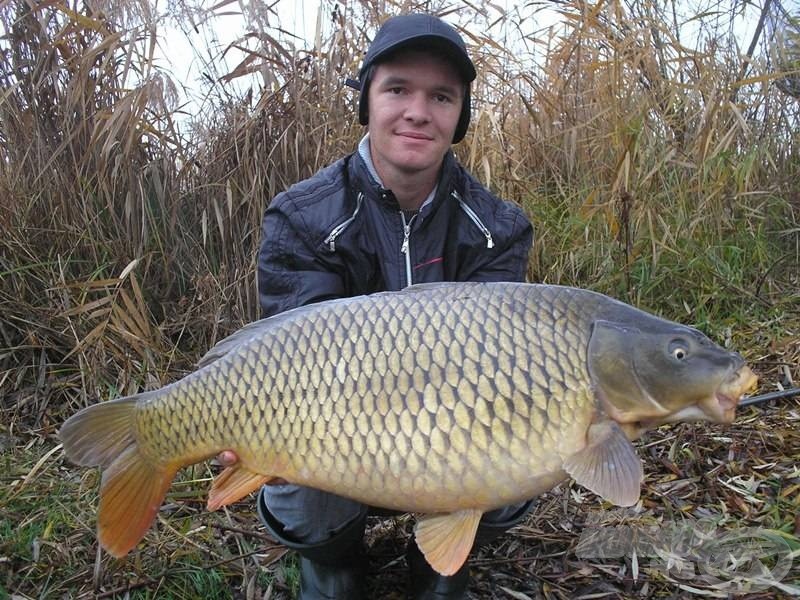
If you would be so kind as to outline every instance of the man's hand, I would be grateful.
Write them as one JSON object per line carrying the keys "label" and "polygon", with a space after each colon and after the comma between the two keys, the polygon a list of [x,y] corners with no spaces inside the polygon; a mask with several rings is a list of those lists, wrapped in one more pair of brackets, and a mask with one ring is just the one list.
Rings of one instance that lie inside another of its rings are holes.
{"label": "man's hand", "polygon": [[[233,450],[225,450],[217,455],[216,459],[220,465],[227,468],[235,465],[240,461],[238,456]],[[279,477],[275,477],[265,482],[265,485],[284,485],[288,483],[287,481]]]}
{"label": "man's hand", "polygon": [[217,460],[222,466],[227,467],[233,466],[235,464],[239,461],[239,457],[234,451],[230,450],[225,450],[217,455]]}

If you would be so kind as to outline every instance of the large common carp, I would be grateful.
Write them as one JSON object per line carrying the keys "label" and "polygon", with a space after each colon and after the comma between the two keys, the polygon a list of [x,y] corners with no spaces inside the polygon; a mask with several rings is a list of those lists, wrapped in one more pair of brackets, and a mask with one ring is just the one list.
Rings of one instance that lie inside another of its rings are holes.
{"label": "large common carp", "polygon": [[646,429],[668,421],[701,419],[730,424],[740,395],[756,385],[756,377],[739,355],[720,348],[697,330],[664,320],[598,293],[568,287],[507,283],[445,283],[418,285],[403,291],[336,300],[302,307],[250,324],[219,343],[202,359],[198,370],[161,389],[90,406],[70,418],[59,431],[67,457],[80,465],[99,465],[103,469],[98,520],[98,540],[113,555],[122,556],[134,547],[151,524],[178,469],[231,448],[241,459],[215,479],[207,502],[211,510],[234,501],[273,479],[319,488],[375,506],[421,513],[415,531],[419,547],[436,571],[453,574],[468,556],[481,513],[540,495],[569,476],[612,503],[625,506],[637,503],[644,470],[631,442]]}

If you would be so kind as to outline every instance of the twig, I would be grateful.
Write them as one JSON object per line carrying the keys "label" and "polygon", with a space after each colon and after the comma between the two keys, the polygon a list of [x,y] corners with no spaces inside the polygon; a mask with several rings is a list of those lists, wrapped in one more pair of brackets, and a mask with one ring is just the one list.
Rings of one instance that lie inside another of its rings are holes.
{"label": "twig", "polygon": [[94,596],[97,599],[107,598],[122,594],[131,590],[153,584],[155,584],[168,573],[168,569],[155,577],[141,580],[124,585],[105,592],[99,593]]}
{"label": "twig", "polygon": [[[222,559],[209,564],[203,565],[203,569],[206,570],[212,569],[235,561],[240,559],[249,557],[264,552],[264,548],[258,548],[226,559]],[[286,548],[287,553],[289,548]]]}
{"label": "twig", "polygon": [[58,444],[44,455],[37,462],[24,478],[11,497],[15,497],[35,475],[53,454],[62,449],[62,444]]}
{"label": "twig", "polygon": [[558,553],[538,555],[536,556],[518,557],[483,559],[478,559],[470,560],[470,565],[477,566],[487,566],[505,564],[534,562],[540,560],[563,557],[566,552],[558,552]]}
{"label": "twig", "polygon": [[735,103],[737,98],[738,92],[741,86],[740,82],[744,79],[749,67],[755,47],[761,35],[765,21],[770,9],[771,0],[766,0],[763,7],[756,29],[747,52],[746,57],[741,66],[737,79],[734,83],[735,86],[730,95],[729,99],[731,103]]}
{"label": "twig", "polygon": [[234,533],[242,534],[248,536],[257,538],[264,541],[269,542],[277,546],[280,545],[276,540],[267,534],[265,534],[241,528],[232,527],[217,523],[212,523],[211,526],[217,529]]}

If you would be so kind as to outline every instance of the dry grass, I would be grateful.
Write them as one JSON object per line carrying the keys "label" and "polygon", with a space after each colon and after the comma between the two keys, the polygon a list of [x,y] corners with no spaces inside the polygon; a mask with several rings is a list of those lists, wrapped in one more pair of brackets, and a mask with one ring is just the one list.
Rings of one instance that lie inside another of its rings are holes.
{"label": "dry grass", "polygon": [[[93,533],[96,474],[64,465],[54,435],[61,421],[80,406],[175,380],[217,339],[258,315],[254,268],[262,212],[275,193],[354,148],[361,132],[354,114],[354,95],[340,80],[356,72],[362,48],[384,16],[416,5],[398,1],[333,7],[312,48],[280,32],[266,9],[252,13],[259,27],[241,42],[251,53],[234,71],[209,84],[209,100],[184,131],[176,126],[175,84],[152,60],[158,20],[146,2],[77,7],[65,3],[5,2],[0,9],[0,168],[0,454],[4,466],[0,494],[0,593],[40,598],[106,595],[149,597],[279,597],[297,581],[294,563],[264,539],[248,503],[208,516],[202,507],[212,470],[204,465],[184,474],[143,548],[122,562],[97,553]],[[538,235],[528,274],[532,280],[590,287],[702,329],[722,343],[740,350],[762,376],[762,392],[800,381],[800,212],[797,102],[784,91],[799,73],[773,72],[758,50],[747,64],[715,14],[701,17],[706,33],[691,44],[676,35],[671,3],[631,2],[557,2],[567,24],[528,39],[543,60],[534,67],[488,32],[497,15],[488,4],[460,9],[479,70],[472,132],[457,149],[462,160],[496,192],[520,203],[533,219]],[[715,515],[725,528],[758,526],[781,532],[798,543],[797,399],[746,410],[731,429],[679,426],[654,433],[642,443],[649,471],[641,510],[625,522],[651,524]],[[478,558],[474,594],[481,598],[672,597],[720,591],[707,584],[692,592],[670,572],[630,560],[580,561],[574,548],[588,518],[619,519],[576,489],[548,494],[528,523]],[[403,586],[402,553],[408,521],[376,522],[371,532],[376,597],[398,597]],[[245,73],[260,73],[263,86],[237,96],[219,81],[239,81]],[[499,19],[510,32],[523,24],[514,12]],[[783,581],[799,584],[796,567]],[[775,588],[753,598],[780,596]]]}

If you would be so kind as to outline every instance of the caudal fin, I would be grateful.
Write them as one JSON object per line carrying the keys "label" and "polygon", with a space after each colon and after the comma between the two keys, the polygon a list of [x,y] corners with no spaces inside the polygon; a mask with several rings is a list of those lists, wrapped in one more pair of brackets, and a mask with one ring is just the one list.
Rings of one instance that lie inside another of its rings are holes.
{"label": "caudal fin", "polygon": [[141,452],[135,436],[135,409],[144,394],[96,404],[80,411],[66,421],[59,432],[67,458],[82,466],[101,466],[102,474],[98,515],[98,538],[102,546],[112,555],[121,557],[128,553],[142,538],[152,522],[179,467],[177,464],[156,464]]}

